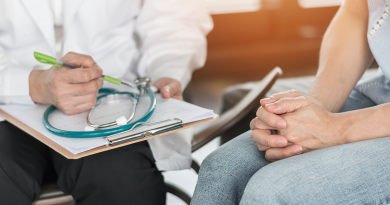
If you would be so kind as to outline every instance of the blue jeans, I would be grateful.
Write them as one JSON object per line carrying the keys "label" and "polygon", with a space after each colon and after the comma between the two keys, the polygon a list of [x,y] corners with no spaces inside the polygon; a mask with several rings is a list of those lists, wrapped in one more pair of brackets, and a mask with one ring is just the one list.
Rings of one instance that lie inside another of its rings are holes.
{"label": "blue jeans", "polygon": [[[319,150],[292,157],[272,163],[267,162],[264,157],[264,152],[259,151],[251,138],[251,131],[248,131],[222,146],[211,154],[203,161],[194,195],[191,204],[196,205],[227,205],[240,204],[244,205],[263,204],[384,204],[390,204],[390,138],[388,137],[342,145]],[[364,94],[363,90],[381,84],[369,82],[355,88],[341,111],[346,111],[375,106],[375,102]],[[382,95],[382,91],[378,91],[377,95]]]}

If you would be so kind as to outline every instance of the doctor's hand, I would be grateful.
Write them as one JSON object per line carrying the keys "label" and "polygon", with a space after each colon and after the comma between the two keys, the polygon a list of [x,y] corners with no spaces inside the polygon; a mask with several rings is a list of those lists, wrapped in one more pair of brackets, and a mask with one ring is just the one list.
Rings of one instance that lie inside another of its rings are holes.
{"label": "doctor's hand", "polygon": [[[251,129],[253,129],[252,138],[257,143],[259,150],[267,152],[265,156],[268,161],[274,161],[311,151],[328,147],[344,144],[345,140],[343,137],[343,127],[340,122],[340,118],[341,114],[329,112],[322,107],[320,102],[313,98],[302,94],[297,91],[287,91],[287,92],[275,94],[269,98],[261,100],[262,107],[257,111],[257,117],[251,123]],[[276,134],[271,134],[271,130]]]}
{"label": "doctor's hand", "polygon": [[76,65],[82,67],[82,68],[73,69],[65,67],[53,67],[47,70],[35,70],[31,72],[29,79],[30,96],[35,103],[51,104],[55,106],[66,114],[70,115],[82,112],[91,109],[95,104],[98,91],[103,85],[103,81],[99,78],[102,74],[102,70],[90,56],[74,53],[68,53],[61,59],[65,62],[72,65]]}
{"label": "doctor's hand", "polygon": [[174,98],[179,100],[183,100],[182,91],[182,86],[180,82],[178,80],[166,77],[164,77],[155,81],[155,82],[153,85],[157,87],[164,98]]}

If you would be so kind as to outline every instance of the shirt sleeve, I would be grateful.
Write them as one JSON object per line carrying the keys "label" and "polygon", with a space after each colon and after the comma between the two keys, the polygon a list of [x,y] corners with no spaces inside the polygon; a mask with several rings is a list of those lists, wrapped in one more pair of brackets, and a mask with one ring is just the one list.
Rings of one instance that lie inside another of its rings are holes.
{"label": "shirt sleeve", "polygon": [[30,105],[34,104],[29,94],[29,78],[32,68],[26,67],[24,66],[11,64],[11,63],[1,46],[0,47],[0,104],[21,104]]}
{"label": "shirt sleeve", "polygon": [[198,0],[146,0],[136,21],[135,33],[140,43],[140,51],[141,57],[137,69],[138,75],[151,77],[154,81],[165,76],[179,80],[182,84],[183,90],[188,83],[194,70],[203,66],[205,62],[207,54],[207,46],[206,35],[210,32],[213,27],[213,23],[209,14],[204,5],[204,1]]}

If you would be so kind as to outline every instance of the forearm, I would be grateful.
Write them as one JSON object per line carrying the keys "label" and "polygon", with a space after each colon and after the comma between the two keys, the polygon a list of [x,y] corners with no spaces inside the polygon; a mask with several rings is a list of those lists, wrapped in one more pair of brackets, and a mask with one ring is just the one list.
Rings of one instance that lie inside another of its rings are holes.
{"label": "forearm", "polygon": [[366,69],[372,62],[373,58],[368,45],[366,31],[367,31],[368,15],[367,1],[363,0],[347,0],[338,12],[329,27],[326,33],[321,47],[319,68],[317,76],[310,89],[309,95],[319,100],[328,111],[335,112],[339,111],[354,87]]}
{"label": "forearm", "polygon": [[42,79],[43,73],[46,71],[42,70],[32,70],[29,77],[29,93],[31,98],[34,103],[50,104],[52,103],[51,99],[45,98],[47,97],[41,94],[43,93],[50,93],[50,92],[44,84],[44,80]]}
{"label": "forearm", "polygon": [[390,136],[390,125],[389,121],[390,111],[390,102],[385,104],[379,105],[374,107],[337,114],[340,118],[340,122],[339,124],[343,129],[340,135],[343,139],[345,143],[349,143],[378,138]]}

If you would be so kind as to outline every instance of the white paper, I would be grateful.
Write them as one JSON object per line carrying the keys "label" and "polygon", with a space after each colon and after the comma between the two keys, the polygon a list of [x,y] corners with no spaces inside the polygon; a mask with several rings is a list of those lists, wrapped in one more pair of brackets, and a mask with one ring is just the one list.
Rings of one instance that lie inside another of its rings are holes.
{"label": "white paper", "polygon": [[[57,136],[48,131],[43,125],[42,120],[43,114],[48,107],[48,105],[23,106],[19,105],[0,105],[0,109],[6,112],[30,127],[36,130],[42,134],[68,150],[74,154],[76,154],[98,147],[103,146],[108,144],[106,139],[104,137],[86,138],[73,138]],[[160,94],[156,94],[157,102],[157,106],[153,115],[147,122],[149,123],[156,122],[172,118],[178,118],[182,119],[184,123],[187,123],[204,119],[209,118],[213,116],[213,111],[174,99],[163,99]],[[83,131],[85,126],[87,126],[86,120],[87,112],[69,116],[58,110],[55,110],[49,117],[49,122],[55,127],[63,130],[74,131]],[[97,123],[105,123],[113,121],[122,115],[129,116],[131,109],[129,109],[130,103],[126,104],[120,104],[120,103],[113,106],[105,107],[108,109],[97,109],[94,118]],[[141,96],[137,108],[135,115],[132,121],[135,121],[145,114],[149,107],[150,103],[149,96]],[[152,129],[161,126],[161,124],[151,127],[140,126],[131,131],[124,134],[124,136],[143,131]],[[119,137],[123,135],[118,135]]]}

